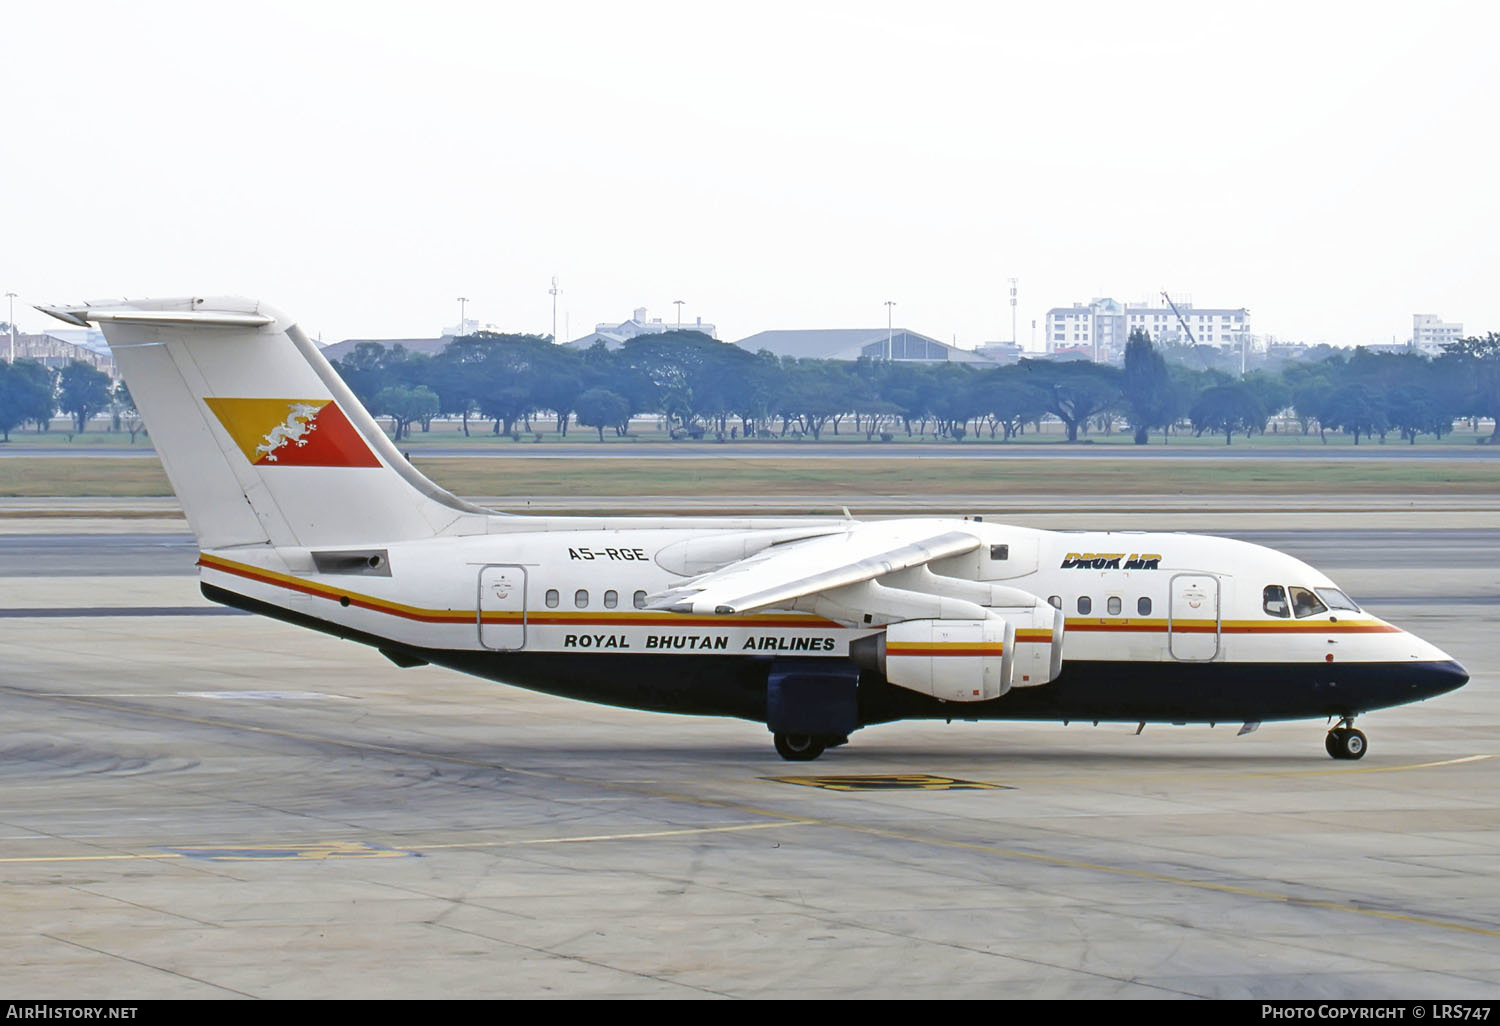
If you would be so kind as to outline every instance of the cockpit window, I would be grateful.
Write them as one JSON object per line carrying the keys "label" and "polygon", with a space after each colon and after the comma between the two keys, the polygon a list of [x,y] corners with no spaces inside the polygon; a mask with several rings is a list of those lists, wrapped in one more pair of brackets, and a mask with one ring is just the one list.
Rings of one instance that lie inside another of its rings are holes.
{"label": "cockpit window", "polygon": [[1358,612],[1360,608],[1340,590],[1335,588],[1316,588],[1315,591],[1318,597],[1324,601],[1330,609],[1338,610],[1340,609]]}
{"label": "cockpit window", "polygon": [[1263,593],[1263,609],[1270,616],[1285,618],[1291,616],[1284,588],[1278,585],[1265,586]]}
{"label": "cockpit window", "polygon": [[1327,607],[1310,589],[1293,586],[1290,590],[1293,612],[1297,618],[1302,618],[1327,611]]}

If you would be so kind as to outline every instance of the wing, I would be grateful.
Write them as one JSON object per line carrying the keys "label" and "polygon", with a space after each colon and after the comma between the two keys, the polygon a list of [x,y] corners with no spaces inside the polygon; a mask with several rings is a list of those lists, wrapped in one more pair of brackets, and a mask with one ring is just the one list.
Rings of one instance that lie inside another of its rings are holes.
{"label": "wing", "polygon": [[701,576],[666,593],[647,598],[648,608],[684,613],[730,615],[784,606],[801,597],[855,584],[975,550],[981,543],[976,536],[957,530],[936,531],[921,522],[895,521],[871,524],[855,524],[839,534],[779,545]]}

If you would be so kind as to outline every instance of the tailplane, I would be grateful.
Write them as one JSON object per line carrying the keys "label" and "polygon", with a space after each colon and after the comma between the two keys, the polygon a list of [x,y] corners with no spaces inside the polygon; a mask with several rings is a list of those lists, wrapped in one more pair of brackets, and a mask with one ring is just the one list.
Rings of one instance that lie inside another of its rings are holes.
{"label": "tailplane", "polygon": [[483,532],[492,512],[460,500],[421,475],[403,457],[302,330],[283,314],[258,302],[236,298],[187,298],[166,300],[113,301],[41,310],[73,324],[99,323],[202,549],[249,545],[302,546],[354,545]]}

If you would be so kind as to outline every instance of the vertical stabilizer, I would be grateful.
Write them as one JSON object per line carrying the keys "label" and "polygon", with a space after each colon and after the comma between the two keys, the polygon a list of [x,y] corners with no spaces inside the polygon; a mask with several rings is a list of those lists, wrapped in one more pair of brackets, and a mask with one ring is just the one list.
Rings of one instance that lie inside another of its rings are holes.
{"label": "vertical stabilizer", "polygon": [[410,466],[304,333],[281,313],[257,302],[234,298],[188,298],[171,300],[116,301],[44,311],[68,321],[99,323],[202,549],[259,544],[309,547],[374,543],[483,532],[490,513],[449,495]]}

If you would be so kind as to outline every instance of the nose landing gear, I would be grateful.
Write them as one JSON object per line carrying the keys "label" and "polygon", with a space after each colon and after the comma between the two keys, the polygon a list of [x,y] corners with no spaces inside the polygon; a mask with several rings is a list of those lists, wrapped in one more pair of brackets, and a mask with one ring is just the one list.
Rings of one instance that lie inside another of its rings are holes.
{"label": "nose landing gear", "polygon": [[1367,740],[1364,734],[1353,726],[1353,717],[1344,717],[1328,733],[1325,740],[1325,747],[1329,755],[1334,759],[1357,760],[1363,757],[1367,749]]}

